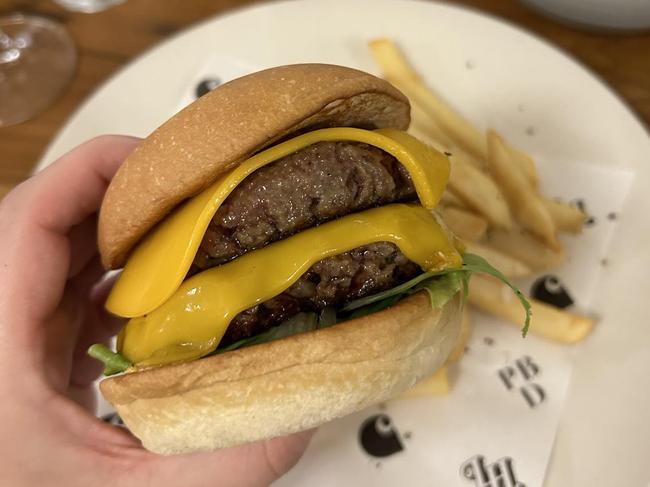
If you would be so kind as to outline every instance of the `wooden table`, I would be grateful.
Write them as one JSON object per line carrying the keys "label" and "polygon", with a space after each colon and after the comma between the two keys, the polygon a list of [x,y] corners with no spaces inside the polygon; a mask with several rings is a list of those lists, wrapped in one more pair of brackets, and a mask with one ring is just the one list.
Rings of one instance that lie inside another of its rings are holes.
{"label": "wooden table", "polygon": [[[0,198],[12,187],[28,176],[47,145],[67,119],[94,90],[128,61],[172,34],[202,19],[237,7],[254,3],[253,0],[129,0],[118,6],[97,14],[70,13],[49,0],[0,0],[0,14],[18,12],[45,15],[64,23],[76,42],[79,54],[77,72],[71,85],[63,96],[53,106],[33,120],[13,127],[0,128]],[[525,7],[516,0],[456,0],[455,3],[467,5],[520,25],[564,49],[595,72],[614,88],[629,104],[646,124],[650,125],[650,34],[618,36],[579,31],[557,23]]]}

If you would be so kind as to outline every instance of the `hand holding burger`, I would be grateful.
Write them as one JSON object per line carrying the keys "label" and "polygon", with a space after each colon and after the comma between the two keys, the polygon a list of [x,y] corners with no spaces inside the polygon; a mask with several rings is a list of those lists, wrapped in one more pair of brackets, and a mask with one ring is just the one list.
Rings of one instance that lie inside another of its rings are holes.
{"label": "hand holding burger", "polygon": [[96,241],[96,215],[108,183],[124,159],[140,141],[129,137],[108,136],[94,139],[72,151],[48,168],[17,188],[0,202],[0,387],[0,485],[27,487],[83,487],[101,485],[173,487],[181,484],[188,487],[268,485],[295,463],[306,446],[309,433],[208,453],[168,457],[162,457],[144,450],[138,440],[123,430],[102,422],[93,416],[94,400],[93,380],[100,374],[100,365],[85,354],[90,343],[107,341],[123,323],[103,311],[106,289],[96,283],[105,272],[99,262]]}
{"label": "hand holding burger", "polygon": [[[392,86],[365,73],[337,66],[297,65],[260,72],[222,86],[171,119],[138,146],[137,138],[101,137],[79,147],[8,195],[0,204],[0,349],[1,484],[27,486],[166,485],[267,485],[298,461],[311,433],[281,436],[310,428],[396,394],[441,366],[455,343],[463,288],[471,271],[498,272],[468,254],[432,213],[445,185],[449,169],[446,158],[404,133],[409,121],[409,102]],[[84,353],[92,343],[91,354],[105,363],[105,375],[122,374],[102,381],[102,390],[138,438],[92,417],[92,384],[99,371]],[[125,266],[103,310],[108,290],[96,245],[105,269]],[[121,326],[115,353],[105,343]],[[95,216],[101,205],[98,235]]]}

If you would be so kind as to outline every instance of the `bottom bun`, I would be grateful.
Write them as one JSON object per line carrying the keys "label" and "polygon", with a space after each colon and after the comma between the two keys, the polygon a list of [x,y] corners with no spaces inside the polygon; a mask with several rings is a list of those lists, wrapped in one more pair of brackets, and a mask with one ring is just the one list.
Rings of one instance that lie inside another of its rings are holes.
{"label": "bottom bun", "polygon": [[292,433],[311,428],[393,397],[431,374],[445,363],[458,337],[461,318],[461,298],[459,293],[441,309],[432,309],[428,295],[420,292],[383,311],[323,329],[186,363],[145,370],[104,380],[100,385],[104,397],[114,405],[126,425],[148,450],[162,454],[172,454],[211,450]]}

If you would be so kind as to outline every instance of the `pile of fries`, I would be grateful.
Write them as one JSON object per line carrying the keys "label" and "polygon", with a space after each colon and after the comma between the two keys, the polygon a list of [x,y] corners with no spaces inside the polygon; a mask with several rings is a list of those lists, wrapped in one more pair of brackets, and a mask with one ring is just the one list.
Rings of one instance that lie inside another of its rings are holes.
{"label": "pile of fries", "polygon": [[[558,266],[567,258],[557,233],[580,233],[585,221],[585,214],[578,208],[546,197],[540,193],[536,164],[529,155],[510,144],[493,129],[484,134],[461,116],[426,84],[395,43],[389,39],[376,39],[369,43],[371,53],[386,79],[408,96],[412,106],[412,121],[409,131],[415,136],[449,155],[452,168],[448,188],[442,199],[439,212],[446,224],[465,244],[468,251],[482,256],[510,278],[526,277]],[[532,309],[531,333],[562,343],[574,343],[586,338],[594,324],[593,319],[564,311],[530,298]],[[518,300],[505,285],[490,277],[476,275],[471,278],[469,301],[476,308],[519,326],[524,322],[524,313]],[[450,388],[446,366],[430,378],[406,393],[406,397],[447,393]],[[460,339],[449,363],[453,363],[461,358],[471,331],[470,311],[466,310]]]}

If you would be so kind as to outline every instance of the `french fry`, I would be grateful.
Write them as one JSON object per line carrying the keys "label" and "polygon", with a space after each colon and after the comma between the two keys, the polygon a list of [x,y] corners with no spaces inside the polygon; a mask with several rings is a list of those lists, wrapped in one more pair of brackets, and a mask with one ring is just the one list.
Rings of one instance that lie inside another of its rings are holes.
{"label": "french fry", "polygon": [[468,241],[464,241],[467,251],[478,255],[482,257],[499,270],[505,275],[510,278],[517,278],[529,276],[532,274],[531,268],[522,262],[514,258],[507,254],[490,247],[474,242]]}
{"label": "french fry", "polygon": [[437,120],[443,131],[461,147],[480,159],[485,161],[487,153],[485,139],[482,133],[462,117],[448,104],[440,97],[427,87],[417,72],[409,63],[397,45],[391,39],[376,39],[369,43],[371,53],[387,79],[394,84],[412,100],[419,104],[430,116]]}
{"label": "french fry", "polygon": [[488,168],[486,162],[475,157],[470,153],[454,145],[450,150],[451,155],[450,157],[452,161],[456,158],[461,158],[465,161],[469,163],[476,168],[487,174],[488,172]]}
{"label": "french fry", "polygon": [[440,202],[440,207],[452,207],[461,209],[468,210],[467,205],[451,191],[445,191],[442,196]]}
{"label": "french fry", "polygon": [[581,232],[587,216],[578,208],[569,205],[565,203],[546,198],[542,198],[542,202],[547,209],[557,228],[561,231],[571,233],[579,233]]}
{"label": "french fry", "polygon": [[407,133],[409,133],[421,141],[426,143],[440,152],[445,153],[449,153],[449,148],[441,142],[430,135],[430,133],[427,129],[428,127],[418,124],[411,123]]}
{"label": "french fry", "polygon": [[517,221],[525,228],[539,236],[554,250],[560,250],[560,244],[557,238],[555,224],[546,208],[521,171],[513,164],[507,147],[499,135],[495,132],[490,130],[487,137],[488,141],[488,164],[493,175],[502,190]]}
{"label": "french fry", "polygon": [[557,267],[564,262],[566,255],[563,249],[555,251],[546,246],[539,240],[527,232],[519,228],[515,228],[512,232],[505,232],[496,230],[488,232],[484,244],[489,247],[492,247],[522,262],[534,271],[542,271]]}
{"label": "french fry", "polygon": [[450,384],[448,376],[448,370],[446,366],[443,366],[431,376],[423,380],[411,388],[402,393],[397,399],[410,399],[426,397],[433,395],[444,395],[450,393]]}
{"label": "french fry", "polygon": [[[389,39],[376,39],[369,43],[371,52],[385,77],[410,99],[412,121],[410,132],[442,152],[450,152],[451,171],[448,189],[443,195],[439,212],[450,229],[464,240],[468,251],[481,255],[508,276],[514,278],[528,276],[534,272],[548,270],[561,264],[567,258],[557,235],[557,231],[579,233],[585,221],[585,214],[577,208],[547,198],[538,193],[539,177],[535,162],[530,155],[506,142],[492,129],[485,134],[462,116],[446,101],[428,86],[397,45]],[[593,328],[594,320],[561,310],[531,299],[533,310],[531,332],[564,343],[574,343],[584,338]],[[520,325],[524,322],[524,314],[519,302],[507,286],[489,277],[475,276],[471,280],[469,301],[480,309]],[[417,397],[450,391],[447,370],[445,366],[432,377],[406,393],[403,397]],[[464,351],[468,331],[464,328],[448,363],[458,360]]]}
{"label": "french fry", "polygon": [[490,177],[459,156],[454,156],[452,160],[449,189],[474,211],[486,217],[491,226],[503,229],[510,229],[512,225],[512,216],[501,191]]}
{"label": "french fry", "polygon": [[404,56],[393,40],[386,38],[371,39],[368,44],[372,55],[386,77],[402,80],[409,79],[416,82],[420,82],[420,77],[414,68],[406,60]]}
{"label": "french fry", "polygon": [[[591,331],[594,325],[594,319],[564,311],[533,299],[529,298],[532,309],[532,316],[530,332],[539,336],[563,343],[575,343],[584,339]],[[481,310],[502,318],[518,326],[522,326],[524,322],[524,311],[516,297],[509,288],[500,282],[488,277],[476,275],[471,278],[469,300],[472,304]]]}
{"label": "french fry", "polygon": [[486,219],[473,213],[458,208],[450,207],[440,207],[438,211],[445,223],[454,234],[464,240],[474,241],[479,240],[484,237],[487,229],[488,223]]}
{"label": "french fry", "polygon": [[487,166],[484,161],[478,159],[468,152],[463,150],[452,140],[447,136],[438,124],[436,120],[432,118],[416,103],[411,103],[411,126],[409,130],[419,139],[432,145],[438,150],[442,152],[449,152],[453,162],[455,157],[460,158],[478,168],[487,172]]}
{"label": "french fry", "polygon": [[[487,160],[487,145],[484,135],[475,127],[461,116],[454,108],[427,86],[419,74],[409,62],[396,44],[391,39],[375,39],[369,43],[370,51],[383,72],[385,77],[408,96],[412,102],[412,109],[415,113],[414,119],[421,119],[421,112],[429,117],[430,121],[435,123],[439,131],[445,134],[446,143],[440,136],[433,137],[451,149],[458,145],[468,153],[468,160],[482,166],[481,161]],[[529,155],[513,147],[508,148],[517,164],[521,168],[533,187],[537,187],[538,179],[535,163]]]}
{"label": "french fry", "polygon": [[507,146],[511,157],[514,162],[520,169],[530,184],[535,189],[537,189],[539,184],[539,180],[535,162],[531,156],[511,146]]}
{"label": "french fry", "polygon": [[411,123],[409,128],[409,132],[413,131],[418,135],[420,139],[433,145],[438,150],[444,152],[452,150],[454,146],[453,142],[442,132],[435,122],[423,110],[417,103],[411,103]]}
{"label": "french fry", "polygon": [[469,308],[466,305],[463,310],[460,333],[454,348],[451,353],[446,364],[450,364],[458,361],[464,355],[466,346],[472,332],[472,325]]}

